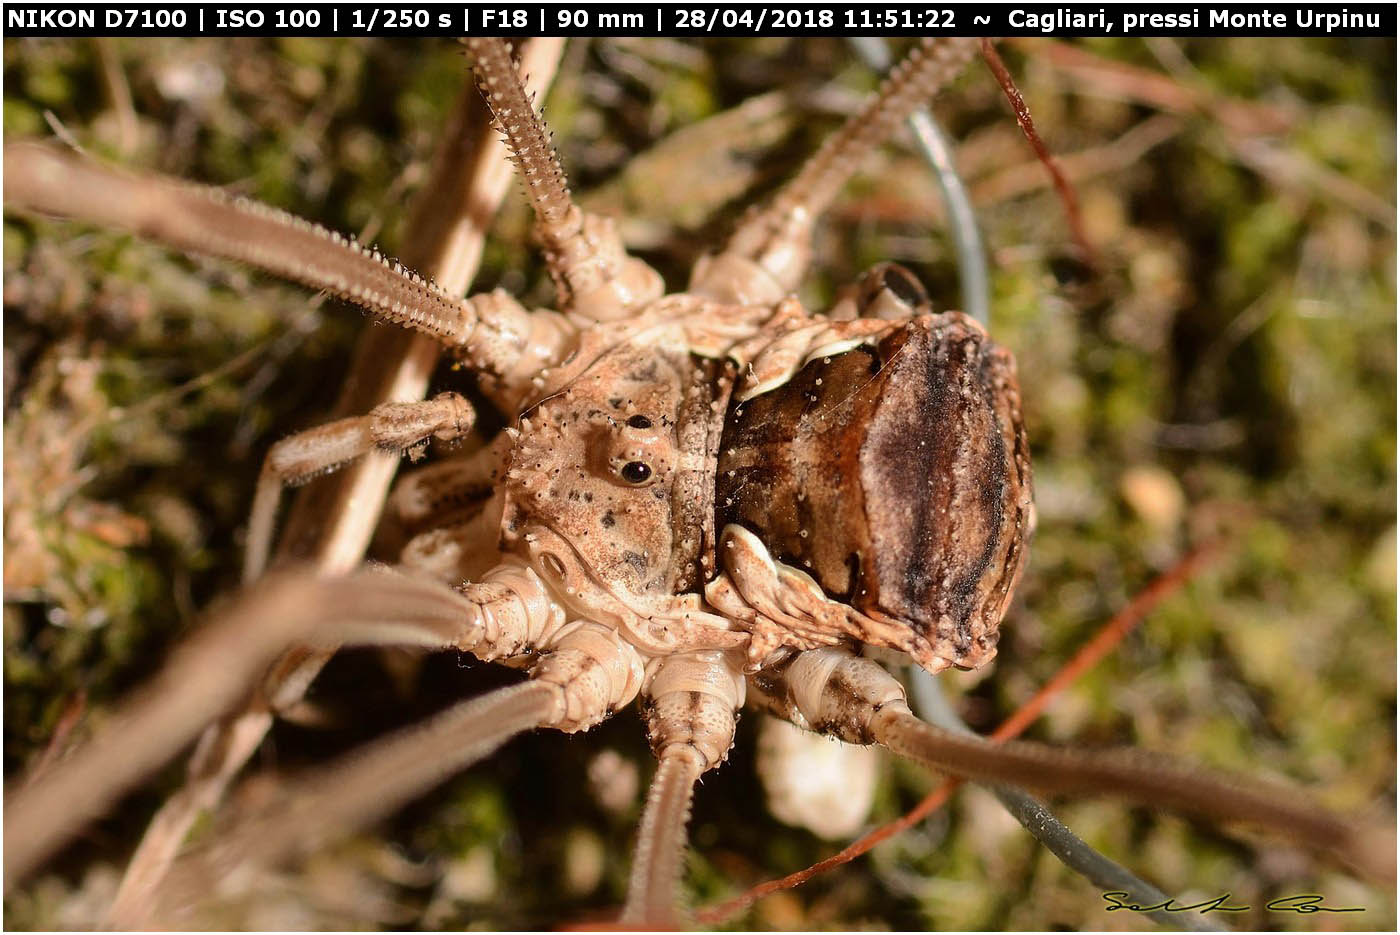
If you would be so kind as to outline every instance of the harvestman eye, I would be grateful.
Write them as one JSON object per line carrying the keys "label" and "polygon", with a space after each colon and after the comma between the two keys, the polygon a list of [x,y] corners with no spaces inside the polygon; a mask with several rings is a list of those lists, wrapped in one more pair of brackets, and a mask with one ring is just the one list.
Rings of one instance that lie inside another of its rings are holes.
{"label": "harvestman eye", "polygon": [[639,486],[645,483],[651,478],[653,473],[651,467],[643,461],[633,461],[624,465],[619,472],[622,479],[630,484]]}

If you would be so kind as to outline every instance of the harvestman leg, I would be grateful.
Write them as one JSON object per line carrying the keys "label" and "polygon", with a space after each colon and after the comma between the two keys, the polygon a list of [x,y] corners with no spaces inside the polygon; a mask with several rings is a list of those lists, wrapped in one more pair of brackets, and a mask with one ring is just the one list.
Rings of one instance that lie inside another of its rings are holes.
{"label": "harvestman leg", "polygon": [[[610,628],[584,622],[569,623],[564,609],[553,601],[541,579],[521,560],[508,558],[476,582],[457,590],[382,568],[369,568],[344,578],[316,578],[305,572],[272,575],[209,622],[174,654],[148,686],[120,708],[104,731],[43,776],[43,782],[23,782],[5,804],[6,886],[18,882],[149,772],[173,756],[203,725],[236,702],[248,683],[289,642],[321,647],[349,644],[411,646],[433,650],[456,649],[489,661],[547,649],[550,654],[535,667],[537,676],[560,687],[560,703],[546,723],[568,730],[585,729],[637,695],[642,679],[642,659]],[[424,774],[441,777],[452,770],[447,766],[426,765]],[[129,921],[145,922],[143,901]]]}
{"label": "harvestman leg", "polygon": [[535,215],[535,233],[556,286],[558,308],[604,322],[629,317],[665,291],[660,275],[644,262],[628,256],[612,219],[585,213],[574,203],[547,128],[535,111],[530,92],[524,87],[507,45],[502,39],[473,38],[462,40],[472,58],[473,74],[507,141]]}
{"label": "harvestman leg", "polygon": [[[549,599],[540,580],[521,566],[503,565],[495,584],[511,596],[482,607],[479,618],[487,627],[475,655],[485,659],[526,650],[542,654],[530,669],[531,681],[502,688],[454,706],[423,724],[406,728],[286,783],[272,806],[238,823],[209,847],[178,861],[157,911],[162,922],[170,924],[169,915],[219,889],[220,880],[236,881],[238,868],[282,863],[381,817],[487,755],[517,734],[542,727],[572,732],[588,729],[636,697],[644,677],[642,657],[610,626],[588,621],[564,621],[563,611]],[[493,638],[491,623],[503,625]],[[487,589],[475,588],[485,598]]]}
{"label": "harvestman leg", "polygon": [[765,208],[742,223],[719,254],[707,257],[695,267],[691,284],[691,294],[746,304],[770,304],[795,291],[810,265],[812,233],[816,222],[866,157],[887,140],[915,109],[931,100],[940,89],[955,78],[976,53],[977,39],[926,39],[892,70],[874,99],[825,142]]}
{"label": "harvestman leg", "polygon": [[[192,757],[185,786],[158,811],[132,858],[108,919],[120,928],[124,919],[139,918],[200,811],[216,806],[228,784],[260,744],[276,712],[295,706],[330,652],[298,650],[283,656],[242,711],[207,728]],[[487,133],[477,97],[469,88],[462,96],[408,228],[415,239],[405,245],[404,256],[432,274],[448,293],[461,294],[473,278],[481,255],[485,232],[511,178],[503,147]],[[360,461],[334,480],[334,493],[325,487],[300,500],[289,522],[287,540],[302,546],[323,574],[345,573],[359,561],[367,548],[397,464],[395,460],[370,458]],[[365,336],[342,405],[346,410],[363,412],[388,401],[421,398],[442,346],[431,336],[371,329]],[[522,66],[539,92],[549,84],[562,51],[562,40],[530,40],[522,47]]]}
{"label": "harvestman leg", "polygon": [[120,708],[103,731],[45,774],[41,782],[21,784],[5,803],[6,887],[20,880],[149,772],[173,756],[213,718],[234,705],[278,651],[294,641],[321,648],[344,643],[411,645],[490,652],[489,643],[508,643],[511,634],[499,631],[540,629],[539,610],[523,607],[516,578],[459,594],[439,585],[380,570],[367,570],[342,579],[316,579],[304,572],[274,575],[223,610],[180,647],[153,680]]}
{"label": "harvestman leg", "polygon": [[275,444],[269,451],[261,471],[250,516],[244,568],[244,585],[250,584],[263,574],[273,538],[276,507],[283,487],[299,485],[374,451],[397,456],[433,438],[451,442],[467,435],[475,421],[475,413],[465,398],[449,391],[426,401],[380,404],[368,414],[335,421],[295,434]]}
{"label": "harvestman leg", "polygon": [[1169,758],[1135,750],[1092,752],[1062,749],[1031,742],[1011,741],[1000,744],[924,722],[909,710],[902,684],[875,662],[839,649],[818,649],[800,653],[764,670],[754,699],[760,707],[801,727],[861,745],[877,743],[936,772],[1065,794],[1111,796],[1149,806],[1204,816],[1218,821],[1247,823],[1289,836],[1378,880],[1394,880],[1396,848],[1394,830],[1339,816],[1291,786],[1183,766]]}
{"label": "harvestman leg", "polygon": [[746,682],[741,654],[714,652],[702,652],[669,657],[653,663],[643,695],[649,738],[659,764],[646,800],[633,858],[627,898],[620,920],[623,925],[641,928],[679,928],[681,921],[678,892],[687,844],[686,830],[695,786],[701,774],[722,764],[734,740],[738,712],[744,701]]}

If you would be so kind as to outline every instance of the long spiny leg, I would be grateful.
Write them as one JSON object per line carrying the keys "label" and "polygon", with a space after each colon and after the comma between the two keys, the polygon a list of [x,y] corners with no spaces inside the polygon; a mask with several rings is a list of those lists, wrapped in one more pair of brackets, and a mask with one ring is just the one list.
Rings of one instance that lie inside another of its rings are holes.
{"label": "long spiny leg", "polygon": [[[200,186],[162,176],[124,171],[41,144],[22,142],[4,145],[4,200],[8,207],[89,222],[131,232],[184,251],[240,262],[310,288],[330,293],[360,306],[389,321],[425,334],[491,377],[514,368],[521,358],[536,354],[526,342],[534,330],[531,314],[498,292],[460,300],[375,250],[306,220],[253,201],[232,197],[220,189]],[[552,328],[564,337],[572,329],[557,321]]]}
{"label": "long spiny leg", "polygon": [[[489,137],[489,117],[473,87],[461,94],[433,158],[431,174],[410,211],[403,257],[428,273],[451,295],[464,294],[477,270],[490,221],[511,180],[504,144]],[[256,750],[277,712],[295,706],[330,654],[326,651],[297,649],[283,655],[240,711],[206,728],[191,759],[184,786],[159,809],[130,862],[110,914],[113,921],[142,912],[145,895],[154,892],[198,814],[217,805],[229,783]],[[376,524],[397,463],[388,459],[361,459],[331,481],[302,491],[288,517],[285,551],[312,562],[320,574],[346,574],[361,561]],[[442,347],[433,336],[370,329],[362,339],[338,409],[345,415],[363,413],[384,402],[422,398]],[[501,376],[502,393],[523,393],[536,356],[560,354],[570,339],[559,315],[529,316],[514,303],[506,303],[497,317],[503,322],[524,323],[526,344],[511,373]],[[535,90],[548,87],[562,52],[563,39],[531,39],[522,46],[522,63]],[[491,311],[491,303],[478,300],[478,307]],[[483,388],[493,393],[489,379]]]}
{"label": "long spiny leg", "polygon": [[[231,773],[230,764],[240,764],[258,746],[274,711],[284,710],[299,700],[318,666],[306,666],[308,655],[314,662],[330,652],[326,641],[439,649],[451,647],[491,660],[530,647],[559,628],[565,615],[549,598],[537,576],[516,562],[494,567],[481,581],[456,591],[385,570],[363,571],[349,579],[327,579],[321,585],[352,606],[347,610],[327,605],[328,631],[318,643],[302,638],[310,647],[284,655],[265,680],[262,698],[204,733],[191,760],[186,786],[158,812],[134,858],[106,920],[110,928],[146,928],[161,885],[196,812],[214,805]],[[345,586],[364,578],[372,588]]]}
{"label": "long spiny leg", "polygon": [[695,784],[704,772],[722,763],[733,743],[737,713],[744,700],[742,661],[717,651],[668,657],[655,662],[643,694],[651,743],[659,764],[650,788],[635,849],[626,903],[620,920],[624,925],[655,928],[675,928],[679,921],[678,890],[686,845],[686,833]]}
{"label": "long spiny leg", "polygon": [[627,899],[620,921],[624,925],[641,928],[668,929],[678,927],[678,891],[686,845],[686,828],[690,817],[695,786],[704,768],[703,762],[692,749],[674,747],[660,754],[656,771],[649,788],[632,860]]}
{"label": "long spiny leg", "polygon": [[[271,808],[244,821],[208,849],[193,854],[173,871],[161,908],[175,910],[200,897],[242,864],[269,865],[286,861],[382,817],[490,753],[516,735],[539,727],[571,731],[587,730],[636,697],[644,678],[642,658],[609,626],[577,620],[548,634],[530,649],[544,649],[529,682],[500,689],[448,709],[425,724],[407,728],[287,783]],[[522,607],[531,599],[522,595]]]}
{"label": "long spiny leg", "polygon": [[85,221],[134,233],[184,251],[237,261],[360,305],[389,320],[436,337],[449,347],[464,344],[475,324],[473,311],[432,283],[349,238],[285,212],[211,188],[151,174],[123,171],[44,145],[20,141],[4,145],[6,206]]}
{"label": "long spiny leg", "polygon": [[348,643],[412,645],[438,649],[452,647],[495,657],[497,646],[529,645],[535,635],[557,625],[562,616],[527,570],[502,565],[488,582],[460,594],[442,586],[393,573],[370,570],[346,578],[318,580],[301,573],[274,577],[224,610],[175,653],[152,681],[121,707],[101,733],[37,782],[22,786],[5,802],[6,887],[21,879],[146,774],[178,752],[209,721],[236,704],[277,652],[292,642],[326,647]]}
{"label": "long spiny leg", "polygon": [[932,725],[917,718],[906,704],[903,686],[878,664],[837,649],[819,649],[796,654],[763,672],[755,699],[768,710],[801,726],[859,744],[877,743],[937,771],[968,778],[1025,786],[1053,794],[1108,795],[1151,806],[1203,816],[1219,821],[1247,823],[1285,835],[1377,878],[1394,879],[1395,868],[1394,828],[1374,827],[1328,810],[1293,787],[1184,766],[1168,758],[1135,751],[1085,752],[1020,741],[999,744]]}
{"label": "long spiny leg", "polygon": [[396,456],[433,438],[445,441],[460,440],[473,426],[476,413],[462,396],[448,391],[426,401],[382,404],[366,415],[339,420],[293,435],[275,444],[268,453],[261,472],[250,517],[243,578],[245,585],[262,576],[273,539],[276,510],[282,487],[301,484],[375,450]]}
{"label": "long spiny leg", "polygon": [[1118,797],[1154,807],[1198,815],[1220,822],[1242,822],[1289,835],[1315,850],[1332,855],[1372,877],[1395,878],[1395,841],[1393,833],[1365,827],[1326,809],[1296,789],[1282,785],[1184,767],[1166,757],[1135,750],[1104,751],[1091,754],[1014,740],[998,745],[926,723],[907,711],[891,709],[871,721],[872,736],[893,752],[937,770],[967,777],[984,778],[1041,790],[1051,794],[1092,794]]}
{"label": "long spiny leg", "polygon": [[573,202],[563,170],[543,120],[536,113],[513,61],[509,46],[501,39],[475,38],[463,40],[472,56],[476,79],[509,145],[535,214],[537,235],[556,286],[561,308],[604,321],[625,317],[661,295],[663,288],[659,275],[646,264],[627,255],[614,224],[607,218],[586,214]]}
{"label": "long spiny leg", "polygon": [[756,304],[769,304],[792,292],[800,282],[810,261],[812,232],[818,218],[872,150],[884,142],[911,113],[957,75],[976,52],[976,39],[927,38],[914,48],[883,83],[874,99],[830,138],[766,207],[743,222],[720,254],[700,261],[692,278],[691,291],[717,300]]}
{"label": "long spiny leg", "polygon": [[[585,627],[564,628],[565,614],[529,566],[514,560],[500,563],[479,582],[455,590],[385,569],[369,569],[344,578],[315,579],[303,573],[272,576],[221,613],[175,654],[148,686],[121,707],[101,734],[35,783],[25,784],[7,800],[5,809],[6,887],[20,880],[89,822],[104,813],[124,791],[178,752],[204,725],[239,701],[247,686],[289,642],[324,649],[348,644],[410,646],[436,650],[453,648],[490,660],[553,646],[557,657],[580,641],[598,643]],[[150,905],[150,891],[133,892],[113,921],[130,922]],[[591,718],[586,701],[573,700],[558,723],[565,727]],[[600,676],[580,683],[607,696],[613,684]],[[142,872],[138,878],[155,888],[161,875]],[[603,674],[618,682],[618,665]],[[635,681],[629,701],[640,685],[640,661]]]}
{"label": "long spiny leg", "polygon": [[145,901],[142,914],[114,920],[124,927],[170,926],[180,913],[218,892],[220,881],[238,877],[234,872],[249,864],[267,866],[308,853],[357,827],[373,821],[489,755],[517,735],[552,724],[560,709],[557,686],[535,681],[505,687],[454,706],[427,721],[392,734],[325,766],[281,784],[273,807],[247,819],[220,834],[208,848],[198,848],[176,862],[157,897]]}

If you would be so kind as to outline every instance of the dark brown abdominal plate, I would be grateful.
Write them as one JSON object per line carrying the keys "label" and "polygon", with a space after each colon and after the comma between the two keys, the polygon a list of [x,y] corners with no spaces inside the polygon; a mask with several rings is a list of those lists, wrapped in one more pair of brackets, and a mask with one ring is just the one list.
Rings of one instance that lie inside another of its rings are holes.
{"label": "dark brown abdominal plate", "polygon": [[981,344],[973,339],[936,341],[926,331],[910,338],[904,360],[895,360],[886,392],[868,430],[861,459],[862,487],[866,495],[866,516],[875,546],[874,569],[879,588],[875,607],[885,613],[933,629],[938,637],[952,640],[964,651],[966,635],[960,626],[973,611],[979,584],[992,558],[1002,520],[1006,452],[987,390],[981,379]]}
{"label": "dark brown abdominal plate", "polygon": [[716,495],[717,528],[736,522],[758,535],[776,559],[811,574],[828,596],[876,616],[907,622],[916,635],[975,659],[994,643],[996,615],[986,612],[1004,598],[1006,572],[997,568],[1008,554],[1021,555],[1006,509],[1023,482],[1006,440],[1019,437],[1019,413],[996,388],[996,378],[1007,371],[985,367],[992,345],[958,316],[923,316],[871,346],[812,361],[785,384],[730,409],[720,450]]}

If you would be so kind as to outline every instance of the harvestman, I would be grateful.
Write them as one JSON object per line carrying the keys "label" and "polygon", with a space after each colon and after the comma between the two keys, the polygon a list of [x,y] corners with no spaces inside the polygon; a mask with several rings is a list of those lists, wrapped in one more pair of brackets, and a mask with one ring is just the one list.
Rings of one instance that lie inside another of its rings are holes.
{"label": "harvestman", "polygon": [[[120,793],[235,702],[279,650],[295,642],[319,656],[343,644],[400,645],[459,650],[525,667],[531,679],[473,700],[290,784],[281,804],[242,823],[208,850],[174,861],[193,803],[137,856],[114,919],[162,918],[242,862],[284,860],[331,829],[373,819],[527,729],[583,730],[639,699],[659,764],[644,811],[623,922],[674,924],[686,822],[696,779],[724,761],[746,699],[799,725],[859,744],[877,743],[938,770],[1062,792],[1115,794],[1163,807],[1278,828],[1372,873],[1386,874],[1395,850],[1385,835],[1331,814],[1289,788],[1205,773],[1137,752],[1087,754],[1016,742],[999,746],[928,725],[912,715],[899,682],[858,650],[872,646],[906,653],[929,672],[987,662],[1033,531],[1030,469],[1013,358],[959,312],[933,313],[920,284],[898,267],[877,266],[828,313],[815,316],[791,296],[807,270],[813,225],[863,157],[968,61],[970,40],[924,40],[894,71],[870,104],[827,142],[766,208],[747,217],[722,250],[698,262],[686,293],[667,294],[659,274],[626,252],[611,220],[580,211],[503,41],[467,40],[477,79],[507,142],[535,212],[536,234],[556,287],[558,310],[529,310],[501,291],[461,298],[353,241],[276,210],[173,180],[135,175],[33,144],[6,144],[6,205],[131,230],[179,249],[238,261],[345,299],[431,339],[479,375],[484,394],[518,419],[483,452],[409,475],[390,502],[400,521],[421,529],[453,503],[482,499],[479,510],[413,538],[397,569],[371,568],[330,580],[282,570],[265,576],[280,490],[379,450],[398,452],[464,436],[476,421],[472,404],[455,393],[391,404],[285,439],[268,454],[252,511],[246,569],[250,591],[195,638],[111,729],[41,782],[19,787],[6,804],[7,885],[26,876]],[[201,747],[233,743],[232,728],[214,728]],[[141,759],[114,770],[114,755],[141,748]],[[159,736],[159,745],[129,746],[137,736]],[[285,678],[293,697],[307,678]]]}

